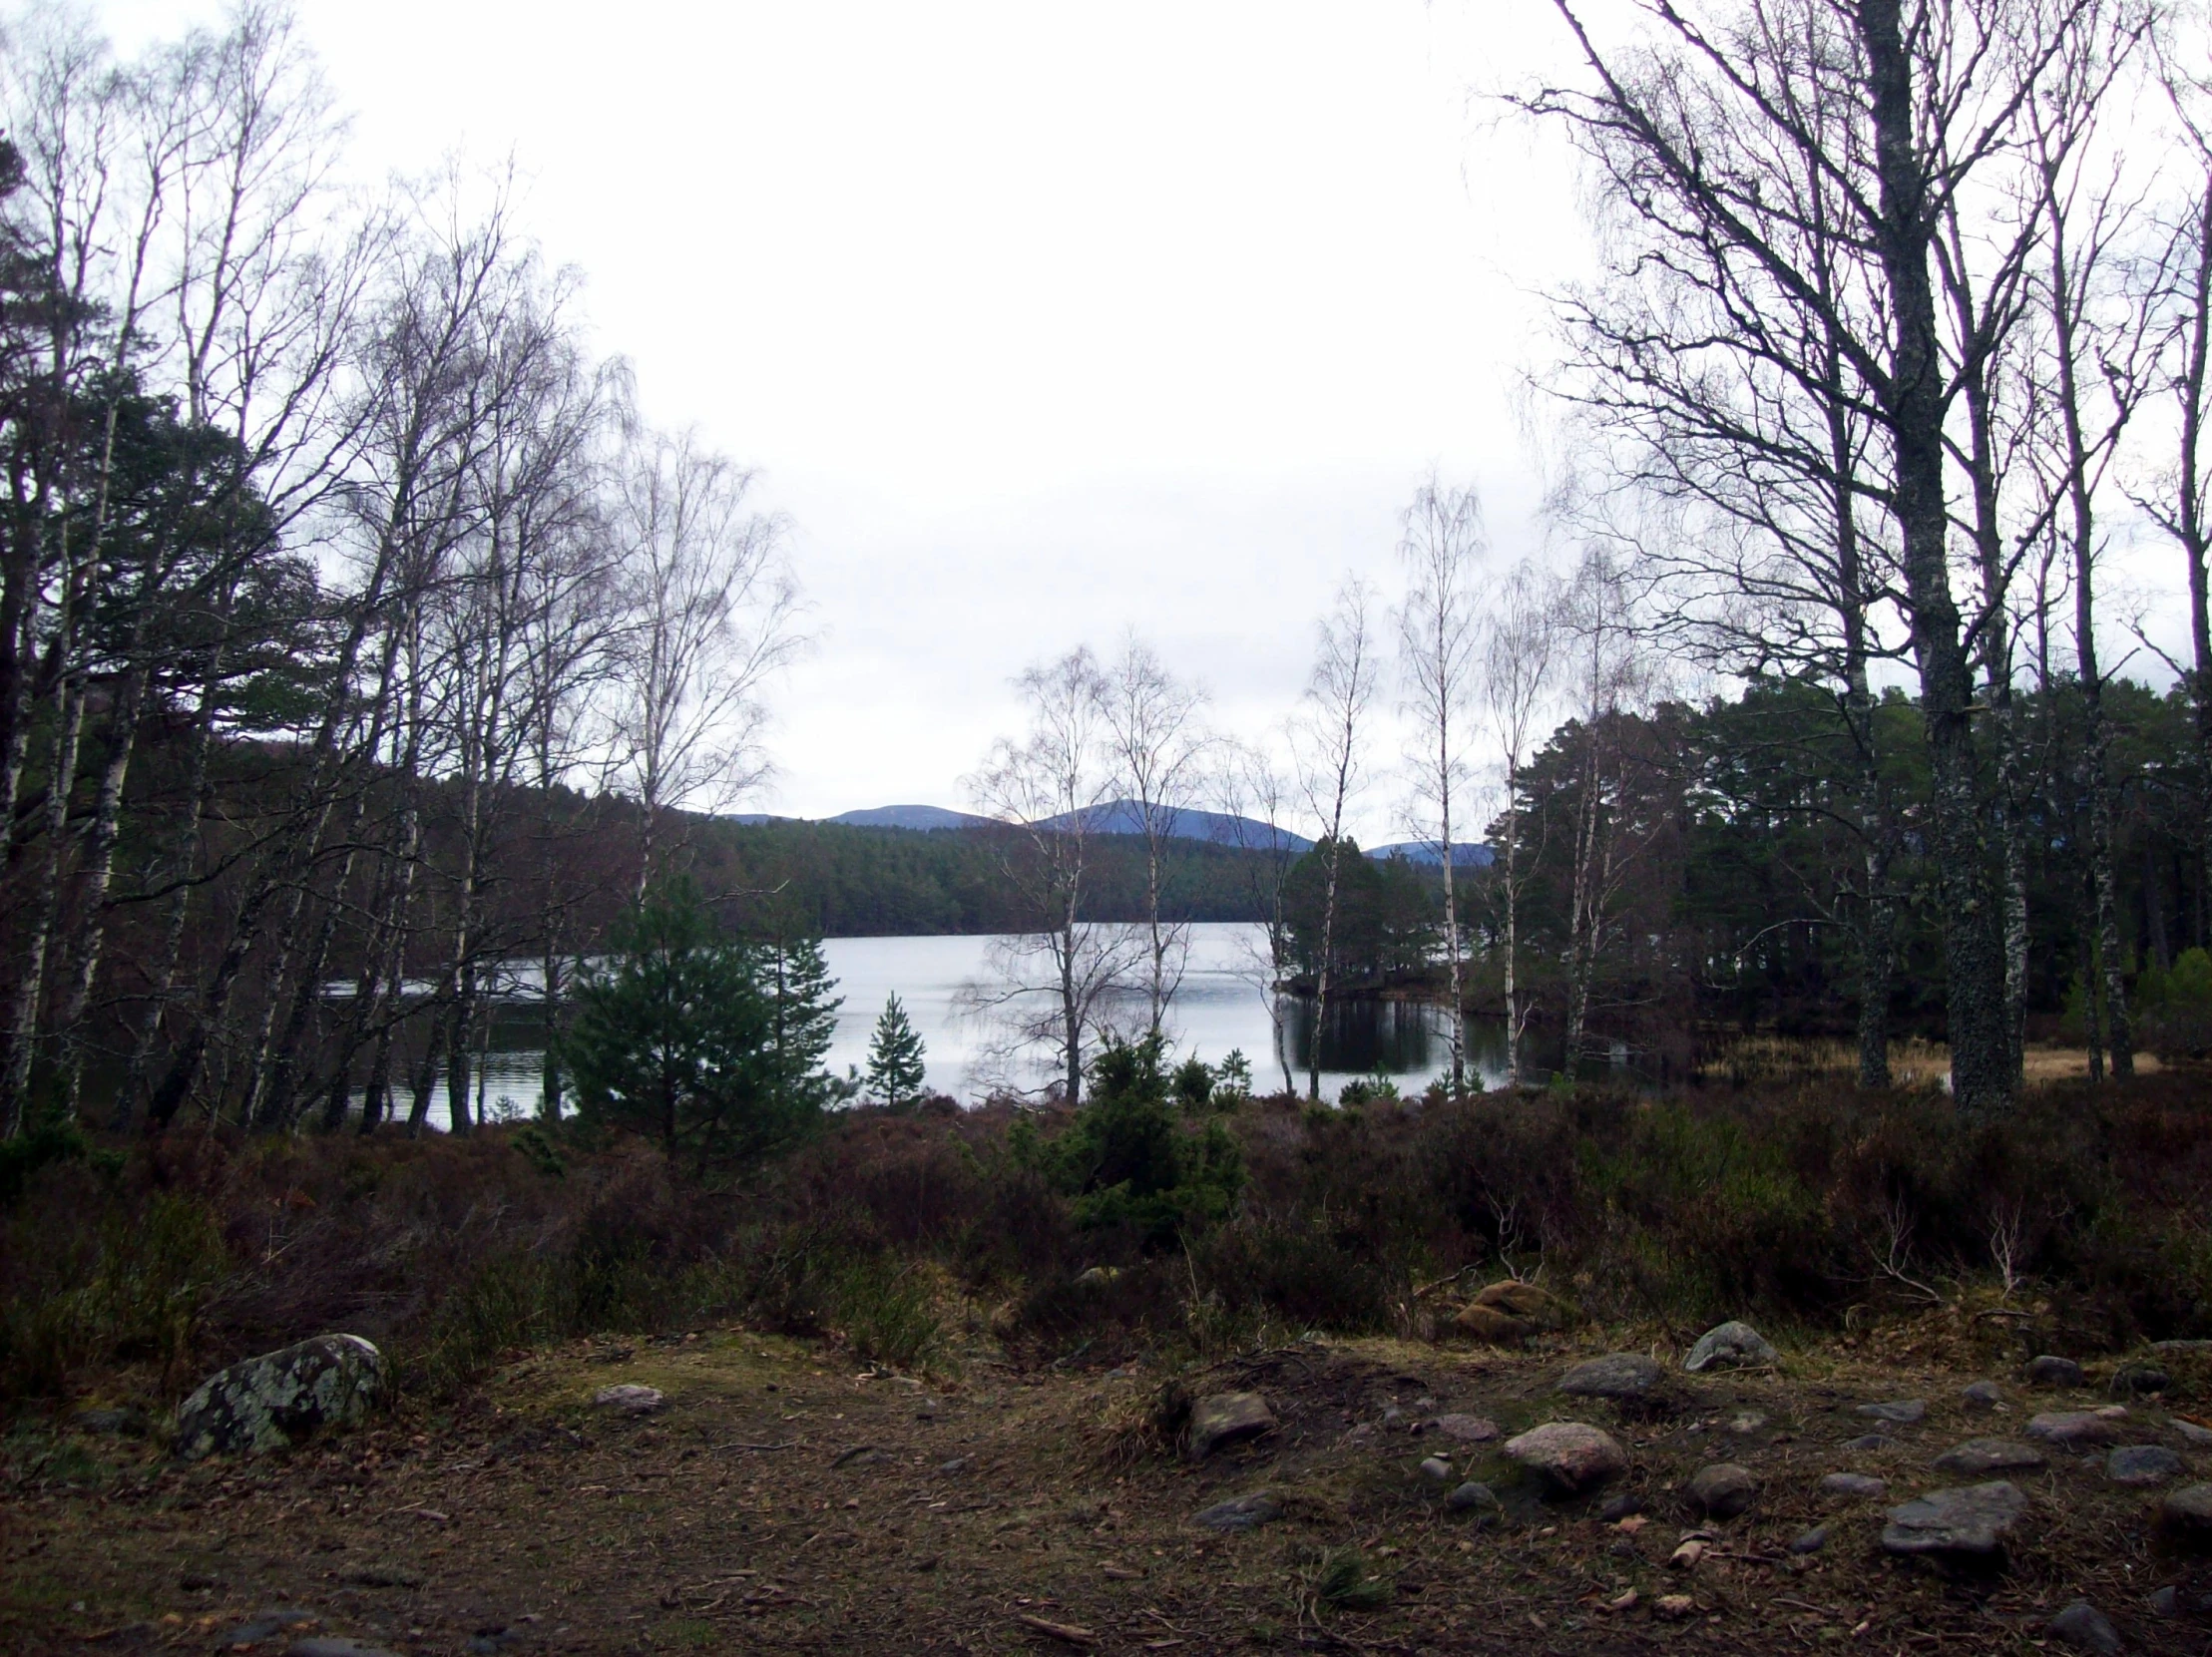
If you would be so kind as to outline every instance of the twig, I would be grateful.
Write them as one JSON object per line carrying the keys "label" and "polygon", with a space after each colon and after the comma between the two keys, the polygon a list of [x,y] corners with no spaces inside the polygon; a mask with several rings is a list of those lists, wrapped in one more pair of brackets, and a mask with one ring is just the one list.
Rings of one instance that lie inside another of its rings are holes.
{"label": "twig", "polygon": [[765,1452],[782,1450],[797,1447],[802,1441],[790,1441],[778,1444],[770,1444],[735,1442],[712,1447],[713,1452],[719,1452],[732,1450]]}
{"label": "twig", "polygon": [[1096,1643],[1097,1637],[1093,1631],[1077,1625],[1059,1623],[1027,1613],[1016,1612],[1013,1619],[1031,1629],[1067,1643],[1084,1646]]}

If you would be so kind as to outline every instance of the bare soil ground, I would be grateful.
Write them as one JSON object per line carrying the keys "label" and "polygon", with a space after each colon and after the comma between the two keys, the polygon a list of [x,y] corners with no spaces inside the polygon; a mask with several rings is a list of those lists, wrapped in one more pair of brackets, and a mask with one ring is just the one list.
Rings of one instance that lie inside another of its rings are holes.
{"label": "bare soil ground", "polygon": [[[1143,1431],[1162,1378],[1149,1371],[1023,1373],[974,1357],[957,1380],[867,1374],[822,1346],[728,1330],[652,1343],[579,1345],[516,1362],[447,1416],[401,1415],[281,1457],[181,1467],[127,1438],[18,1434],[0,1509],[0,1647],[25,1654],[233,1650],[268,1608],[311,1615],[244,1645],[258,1655],[346,1639],[393,1654],[775,1650],[825,1653],[1337,1649],[1392,1652],[2024,1652],[2045,1645],[2051,1613],[2082,1596],[2107,1613],[2133,1652],[2212,1652],[2212,1561],[2171,1553],[2152,1522],[2158,1493],[2110,1484],[2096,1454],[2016,1477],[2032,1501],[2001,1574],[1959,1580],[1879,1551],[1884,1507],[1947,1482],[1929,1459],[1970,1436],[2016,1437],[2031,1411],[2110,1403],[2102,1374],[2075,1392],[2033,1391],[2001,1369],[2005,1413],[1970,1412],[1959,1393],[1983,1371],[1946,1360],[1942,1341],[1803,1348],[1780,1371],[1684,1377],[1671,1350],[1662,1398],[1626,1408],[1557,1396],[1554,1381],[1572,1360],[1635,1343],[1631,1332],[1583,1333],[1532,1353],[1452,1350],[1386,1341],[1309,1342],[1218,1366],[1191,1389],[1260,1391],[1280,1419],[1277,1431],[1191,1466]],[[1547,1419],[1586,1420],[1616,1434],[1634,1458],[1629,1475],[1593,1499],[1548,1501],[1496,1450],[1409,1428],[1451,1411],[1487,1417],[1507,1436]],[[1678,1491],[1698,1467],[1717,1460],[1747,1465],[1763,1493],[1686,1571],[1668,1563],[1691,1518]],[[2179,1375],[2166,1400],[2130,1406],[2129,1440],[2181,1448],[2192,1479],[2212,1476],[2212,1453],[2185,1445],[2173,1418],[2206,1414],[2200,1386]],[[1451,1513],[1418,1462],[1433,1453],[1497,1490],[1504,1509],[1489,1522]],[[1209,1503],[1265,1487],[1282,1500],[1282,1519],[1246,1534],[1214,1535],[1190,1522]],[[1383,1604],[1334,1608],[1318,1596],[1325,1558],[1353,1548]],[[1917,1396],[1929,1410],[1884,1450],[1840,1448],[1876,1427],[1857,1406]],[[592,1404],[616,1382],[662,1389],[664,1407],[635,1420]],[[1821,1498],[1815,1481],[1846,1468],[1888,1479],[1886,1500]],[[1816,1523],[1830,1527],[1824,1550],[1793,1556],[1787,1544]],[[1608,1522],[1607,1497],[1640,1496],[1644,1513]],[[2182,1614],[2158,1615],[2149,1596],[2180,1584]]]}

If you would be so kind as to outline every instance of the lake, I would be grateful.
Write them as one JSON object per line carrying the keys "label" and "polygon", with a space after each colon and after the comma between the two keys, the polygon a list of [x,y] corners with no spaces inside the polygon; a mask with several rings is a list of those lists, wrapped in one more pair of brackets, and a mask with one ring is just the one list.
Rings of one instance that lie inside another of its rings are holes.
{"label": "lake", "polygon": [[[1003,1083],[1035,1089],[1049,1079],[1052,1058],[1045,1051],[1005,1058],[1003,1027],[967,1009],[969,987],[994,983],[994,939],[982,935],[829,939],[822,948],[842,1002],[826,1066],[837,1075],[865,1066],[870,1036],[889,995],[897,994],[925,1044],[929,1088],[972,1102]],[[1261,928],[1247,924],[1216,923],[1191,926],[1186,967],[1167,1022],[1178,1057],[1194,1054],[1214,1064],[1232,1050],[1242,1050],[1262,1091],[1284,1086],[1286,1063],[1300,1092],[1316,1032],[1311,1001],[1280,997],[1281,1040],[1254,952],[1261,946]],[[1443,1009],[1393,1002],[1340,1003],[1319,1035],[1323,1097],[1333,1099],[1350,1079],[1380,1073],[1415,1091],[1449,1068],[1448,1015]],[[543,1052],[535,1008],[508,1002],[494,1016],[479,1093],[491,1118],[535,1114],[540,1107]],[[1502,1082],[1505,1058],[1503,1025],[1494,1019],[1468,1021],[1468,1060],[1488,1088]],[[442,1126],[449,1118],[442,1082],[431,1105],[431,1119]],[[1140,996],[1122,1008],[1126,1022],[1142,1023]]]}

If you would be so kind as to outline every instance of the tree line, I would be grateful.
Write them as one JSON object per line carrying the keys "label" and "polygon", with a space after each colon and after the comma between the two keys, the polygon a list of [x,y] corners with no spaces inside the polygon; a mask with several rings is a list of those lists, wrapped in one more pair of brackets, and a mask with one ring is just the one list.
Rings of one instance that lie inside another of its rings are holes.
{"label": "tree line", "polygon": [[[367,195],[342,183],[342,122],[287,10],[250,0],[224,22],[123,58],[73,10],[37,4],[9,18],[0,106],[0,441],[8,471],[0,591],[0,1135],[43,1111],[161,1128],[190,1115],[278,1129],[306,1119],[423,1111],[442,1076],[461,1130],[500,962],[535,955],[555,1009],[578,944],[572,917],[610,889],[638,897],[669,862],[684,814],[726,803],[759,771],[763,685],[803,637],[778,522],[755,509],[750,474],[688,433],[655,430],[638,411],[625,365],[591,350],[573,272],[549,267],[517,222],[511,180],[452,172]],[[620,863],[581,800],[623,803]]]}

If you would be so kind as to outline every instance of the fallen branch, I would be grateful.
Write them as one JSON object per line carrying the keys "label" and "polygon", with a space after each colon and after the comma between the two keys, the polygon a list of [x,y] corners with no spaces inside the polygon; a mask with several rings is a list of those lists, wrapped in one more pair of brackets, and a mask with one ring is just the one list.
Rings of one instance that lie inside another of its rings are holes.
{"label": "fallen branch", "polygon": [[1013,1619],[1035,1631],[1070,1644],[1082,1646],[1096,1643],[1097,1635],[1091,1630],[1077,1625],[1058,1623],[1031,1614],[1016,1612]]}

